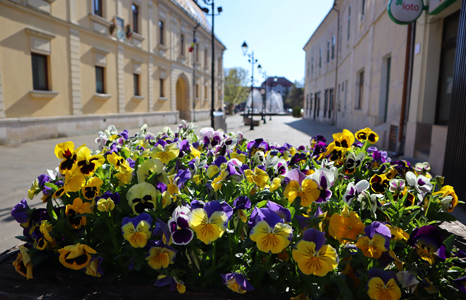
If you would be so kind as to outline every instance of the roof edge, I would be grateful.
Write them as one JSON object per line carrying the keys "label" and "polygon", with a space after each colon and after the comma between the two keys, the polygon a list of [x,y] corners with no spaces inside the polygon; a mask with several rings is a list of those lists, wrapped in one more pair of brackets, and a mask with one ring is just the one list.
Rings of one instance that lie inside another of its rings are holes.
{"label": "roof edge", "polygon": [[330,14],[333,10],[336,5],[337,1],[338,0],[334,0],[334,2],[332,6],[317,28],[315,30],[311,36],[308,40],[303,47],[303,50],[305,50],[306,46],[307,46],[314,35],[322,25],[329,16]]}

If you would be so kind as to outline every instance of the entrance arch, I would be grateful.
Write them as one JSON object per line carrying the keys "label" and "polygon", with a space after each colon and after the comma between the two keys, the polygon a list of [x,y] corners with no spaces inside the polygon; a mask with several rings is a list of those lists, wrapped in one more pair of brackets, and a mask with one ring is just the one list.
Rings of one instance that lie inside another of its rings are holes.
{"label": "entrance arch", "polygon": [[190,117],[189,96],[189,88],[188,81],[185,75],[183,73],[182,75],[178,77],[176,84],[176,108],[179,112],[180,114],[180,118],[183,119],[190,121]]}

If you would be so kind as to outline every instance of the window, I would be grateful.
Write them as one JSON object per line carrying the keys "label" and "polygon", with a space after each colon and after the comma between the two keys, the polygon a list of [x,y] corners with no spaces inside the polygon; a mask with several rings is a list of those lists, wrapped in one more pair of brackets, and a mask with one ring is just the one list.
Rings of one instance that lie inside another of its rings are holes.
{"label": "window", "polygon": [[337,95],[337,101],[338,111],[341,111],[340,104],[341,103],[340,100],[340,84],[338,84]]}
{"label": "window", "polygon": [[199,84],[196,84],[195,88],[196,88],[195,92],[196,98],[199,98]]}
{"label": "window", "polygon": [[309,77],[310,68],[310,64],[308,60],[307,62],[307,66],[306,71],[307,77]]}
{"label": "window", "polygon": [[184,36],[185,35],[181,34],[180,41],[180,53],[181,55],[185,55],[184,44]]}
{"label": "window", "polygon": [[330,40],[328,40],[327,45],[327,63],[329,63],[330,59]]}
{"label": "window", "polygon": [[218,59],[218,68],[217,66],[218,73],[220,76],[222,69],[222,59],[220,56]]}
{"label": "window", "polygon": [[93,14],[98,16],[103,17],[102,0],[93,0]]}
{"label": "window", "polygon": [[363,100],[364,90],[364,71],[362,71],[359,73],[358,80],[358,95],[357,100],[355,104],[355,109],[361,109],[362,104]]}
{"label": "window", "polygon": [[365,15],[365,0],[362,0],[362,4],[361,15],[361,19],[363,19]]}
{"label": "window", "polygon": [[311,74],[313,74],[313,70],[314,64],[313,57],[311,57]]}
{"label": "window", "polygon": [[351,15],[351,6],[349,6],[348,9],[348,19],[347,34],[347,39],[349,42],[350,36],[350,31]]}
{"label": "window", "polygon": [[313,94],[312,92],[310,96],[309,111],[309,115],[311,113],[312,109],[313,95]]}
{"label": "window", "polygon": [[216,100],[221,101],[222,95],[221,89],[219,89],[218,92],[218,99]]}
{"label": "window", "polygon": [[159,21],[159,44],[164,45],[164,23],[163,21]]}
{"label": "window", "polygon": [[328,115],[329,120],[331,118],[332,110],[333,112],[334,98],[334,89],[330,89],[329,92],[329,100]]}
{"label": "window", "polygon": [[332,36],[332,40],[331,55],[331,59],[334,60],[335,48],[335,35]]}
{"label": "window", "polygon": [[103,94],[105,94],[105,83],[104,85],[105,79],[105,68],[100,66],[95,66],[96,85],[96,93]]}
{"label": "window", "polygon": [[140,33],[139,28],[139,8],[137,5],[133,4],[132,5],[132,14],[133,28],[133,32],[138,33]]}
{"label": "window", "polygon": [[344,96],[344,111],[346,111],[347,98],[348,86],[348,82],[347,80],[343,83],[342,84],[342,91],[343,89],[345,93]]}
{"label": "window", "polygon": [[140,96],[140,75],[138,74],[133,74],[133,78],[134,94],[136,96]]}
{"label": "window", "polygon": [[35,53],[31,53],[32,63],[33,85],[33,90],[42,90],[49,91],[48,72],[48,56]]}
{"label": "window", "polygon": [[388,103],[389,97],[390,81],[391,61],[391,57],[386,57],[388,58],[383,59],[383,63],[382,70],[383,73],[382,78],[381,99],[379,111],[379,116],[383,116],[383,122],[386,123],[387,121]]}
{"label": "window", "polygon": [[328,103],[328,91],[329,93],[328,89],[326,89],[324,95],[324,112],[323,116],[325,119],[327,115]]}
{"label": "window", "polygon": [[160,96],[161,98],[165,97],[164,88],[164,79],[161,78],[159,81],[160,85]]}
{"label": "window", "polygon": [[208,66],[208,52],[206,48],[204,51],[204,67],[207,68]]}
{"label": "window", "polygon": [[199,62],[199,44],[196,43],[195,46],[195,61],[198,62]]}
{"label": "window", "polygon": [[208,88],[209,87],[205,86],[205,92],[204,90],[205,97],[204,95],[205,99],[208,99]]}
{"label": "window", "polygon": [[319,69],[321,69],[322,63],[322,48],[320,48],[319,51]]}

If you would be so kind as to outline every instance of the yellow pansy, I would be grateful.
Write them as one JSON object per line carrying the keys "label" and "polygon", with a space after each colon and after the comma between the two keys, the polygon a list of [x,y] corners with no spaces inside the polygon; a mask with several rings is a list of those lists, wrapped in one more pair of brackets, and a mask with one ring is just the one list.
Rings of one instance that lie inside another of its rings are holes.
{"label": "yellow pansy", "polygon": [[150,155],[152,158],[159,159],[162,163],[167,164],[172,160],[178,157],[180,151],[179,146],[175,143],[170,143],[172,144],[168,144],[163,147],[163,146],[159,144],[151,150]]}
{"label": "yellow pansy", "polygon": [[320,191],[318,183],[311,179],[307,178],[302,181],[301,185],[297,180],[291,180],[286,187],[283,195],[287,198],[290,203],[293,203],[298,196],[301,197],[301,206],[306,207],[312,204],[315,200],[319,199]]}
{"label": "yellow pansy", "polygon": [[226,214],[222,211],[214,211],[209,218],[207,211],[202,208],[197,208],[192,211],[189,220],[189,225],[195,232],[199,240],[200,240],[206,244],[209,244],[216,240],[223,235],[226,229],[225,224],[228,220]]}
{"label": "yellow pansy", "polygon": [[83,268],[88,264],[91,259],[90,254],[96,254],[97,252],[86,244],[76,243],[78,244],[67,246],[58,250],[59,254],[60,254],[59,259],[63,266],[75,270],[79,270]]}
{"label": "yellow pansy", "polygon": [[249,169],[245,170],[244,173],[248,182],[254,183],[262,189],[267,185],[269,178],[267,172],[263,170],[258,167],[255,167],[254,171],[253,171]]}
{"label": "yellow pansy", "polygon": [[277,254],[283,251],[290,243],[289,239],[292,235],[292,229],[290,225],[281,223],[276,223],[273,228],[264,220],[257,223],[252,230],[250,234],[250,237],[252,241],[256,242],[258,249],[263,252]]}

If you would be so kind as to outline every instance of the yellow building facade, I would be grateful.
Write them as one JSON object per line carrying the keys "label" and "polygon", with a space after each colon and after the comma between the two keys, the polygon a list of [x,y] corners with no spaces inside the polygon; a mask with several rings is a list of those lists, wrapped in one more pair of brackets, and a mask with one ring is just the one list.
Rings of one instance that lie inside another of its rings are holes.
{"label": "yellow building facade", "polygon": [[[95,132],[113,124],[119,128],[136,128],[146,123],[151,126],[176,123],[183,119],[191,121],[210,118],[211,96],[211,61],[215,59],[214,109],[223,108],[223,53],[226,47],[215,38],[215,56],[211,56],[211,28],[199,7],[191,0],[0,0],[0,99],[0,144],[12,144],[41,139]],[[196,40],[194,51],[189,51],[195,33]]]}

